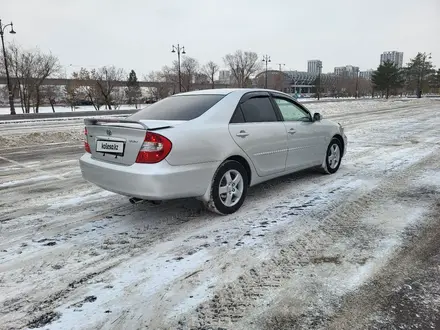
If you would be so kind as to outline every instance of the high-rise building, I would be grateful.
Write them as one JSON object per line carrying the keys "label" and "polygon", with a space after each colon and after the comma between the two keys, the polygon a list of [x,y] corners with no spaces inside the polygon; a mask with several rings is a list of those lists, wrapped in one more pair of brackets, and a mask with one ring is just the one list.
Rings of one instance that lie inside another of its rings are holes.
{"label": "high-rise building", "polygon": [[359,73],[359,77],[369,80],[371,80],[373,71],[371,68],[370,70],[362,71]]}
{"label": "high-rise building", "polygon": [[399,68],[402,68],[403,66],[403,52],[391,51],[386,51],[388,52],[383,52],[380,56],[380,63],[381,65],[385,63],[387,61],[389,61],[393,63]]}
{"label": "high-rise building", "polygon": [[319,74],[317,73],[322,73],[322,61],[320,60],[309,60],[308,62],[307,71],[308,73]]}
{"label": "high-rise building", "polygon": [[354,66],[350,65],[346,65],[346,66],[339,67],[335,67],[334,69],[334,73],[337,75],[344,76],[355,77],[359,71],[359,67]]}
{"label": "high-rise building", "polygon": [[229,70],[220,70],[219,73],[219,82],[225,84],[226,84],[230,83],[230,77],[231,75]]}

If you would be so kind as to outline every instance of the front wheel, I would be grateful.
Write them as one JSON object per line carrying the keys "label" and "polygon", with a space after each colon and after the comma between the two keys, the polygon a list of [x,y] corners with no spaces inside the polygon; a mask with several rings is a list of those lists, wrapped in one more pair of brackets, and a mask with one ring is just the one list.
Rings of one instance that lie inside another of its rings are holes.
{"label": "front wheel", "polygon": [[332,174],[337,172],[340,166],[342,158],[342,147],[341,143],[338,139],[334,138],[333,138],[330,143],[327,149],[326,156],[324,164],[322,168],[323,172],[328,174]]}
{"label": "front wheel", "polygon": [[227,214],[231,214],[237,211],[241,206],[246,198],[248,186],[248,175],[244,167],[239,162],[232,160],[228,160],[221,164],[214,176],[211,186],[210,200],[206,205],[209,210],[223,215]]}

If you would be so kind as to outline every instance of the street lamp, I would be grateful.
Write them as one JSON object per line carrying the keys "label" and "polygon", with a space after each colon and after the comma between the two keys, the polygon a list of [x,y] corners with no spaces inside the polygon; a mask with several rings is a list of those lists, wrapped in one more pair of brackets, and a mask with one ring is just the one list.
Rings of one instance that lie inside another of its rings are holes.
{"label": "street lamp", "polygon": [[356,71],[356,90],[355,94],[356,92],[355,98],[359,98],[359,92],[358,88],[359,84],[359,68],[357,68]]}
{"label": "street lamp", "polygon": [[268,62],[271,62],[270,56],[266,55],[264,55],[263,58],[263,62],[265,62],[265,88],[267,89],[268,73]]}
{"label": "street lamp", "polygon": [[321,79],[322,63],[320,62],[319,61],[317,65],[318,71],[318,78],[317,95],[317,99],[320,100],[320,95],[321,83]]}
{"label": "street lamp", "polygon": [[284,78],[282,70],[282,67],[286,65],[287,64],[282,63],[278,63],[279,67],[279,72],[280,70],[279,77],[280,83],[279,87],[280,85],[280,90],[283,91],[284,86],[284,82],[283,78]]}
{"label": "street lamp", "polygon": [[178,72],[179,88],[179,92],[181,92],[181,75],[180,58],[181,54],[186,54],[184,46],[181,47],[178,43],[177,46],[172,45],[172,53],[176,53],[177,50],[178,60]]}
{"label": "street lamp", "polygon": [[13,28],[13,24],[12,22],[9,24],[3,25],[0,18],[0,33],[2,44],[3,53],[5,69],[6,74],[8,91],[8,95],[10,107],[10,112],[11,116],[16,114],[14,105],[14,101],[12,89],[10,81],[9,73],[8,68],[6,52],[4,42],[4,32],[7,27],[10,26],[10,31],[11,35],[16,33]]}

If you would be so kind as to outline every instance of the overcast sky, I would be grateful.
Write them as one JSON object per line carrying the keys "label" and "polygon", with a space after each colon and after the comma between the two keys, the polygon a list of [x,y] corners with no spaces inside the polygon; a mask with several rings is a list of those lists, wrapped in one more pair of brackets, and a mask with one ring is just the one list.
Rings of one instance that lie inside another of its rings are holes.
{"label": "overcast sky", "polygon": [[273,68],[278,63],[286,63],[285,69],[306,70],[308,59],[319,59],[323,61],[323,72],[333,71],[334,66],[353,65],[360,66],[361,70],[378,67],[381,52],[391,50],[403,51],[405,63],[419,51],[431,52],[435,66],[440,67],[440,0],[264,0],[40,0],[0,0],[1,16],[3,23],[13,21],[17,32],[16,36],[6,35],[7,42],[14,40],[28,49],[37,46],[44,51],[49,51],[58,56],[62,65],[71,66],[68,73],[82,66],[89,68],[112,64],[127,70],[135,69],[140,79],[146,73],[171,63],[177,56],[171,53],[171,45],[179,43],[185,46],[188,56],[198,59],[201,64],[212,60],[224,67],[222,59],[224,55],[239,49],[257,52],[262,59],[263,53],[271,56]]}

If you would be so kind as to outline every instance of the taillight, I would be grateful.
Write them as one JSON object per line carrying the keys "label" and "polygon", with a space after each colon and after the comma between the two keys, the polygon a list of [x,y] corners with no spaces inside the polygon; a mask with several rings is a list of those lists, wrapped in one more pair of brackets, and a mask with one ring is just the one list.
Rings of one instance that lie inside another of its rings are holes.
{"label": "taillight", "polygon": [[151,132],[147,132],[145,137],[144,142],[137,156],[136,163],[157,163],[163,160],[169,153],[171,151],[172,145],[171,141],[165,137],[159,134]]}
{"label": "taillight", "polygon": [[91,151],[89,143],[87,142],[87,138],[88,132],[86,127],[84,130],[85,139],[84,137],[84,148],[87,153],[91,153]]}

